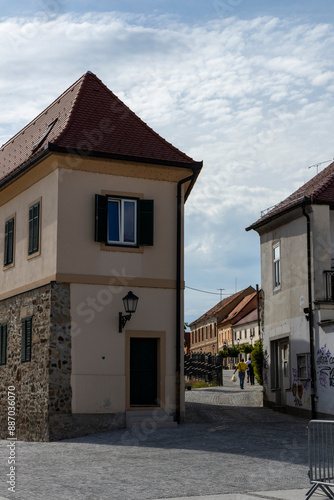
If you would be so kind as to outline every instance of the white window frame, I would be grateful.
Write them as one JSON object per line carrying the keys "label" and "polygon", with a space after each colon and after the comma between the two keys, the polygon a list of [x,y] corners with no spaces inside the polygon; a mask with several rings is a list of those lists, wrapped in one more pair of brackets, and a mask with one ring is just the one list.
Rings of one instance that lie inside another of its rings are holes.
{"label": "white window frame", "polygon": [[[117,203],[118,207],[118,217],[119,239],[115,240],[109,239],[109,219],[108,222],[108,244],[119,245],[133,246],[137,246],[137,200],[138,199],[109,197],[108,199],[108,203],[112,202]],[[124,207],[125,203],[132,203],[134,207],[134,225],[133,229],[134,233],[134,241],[125,241],[125,220],[124,213],[125,209]]]}
{"label": "white window frame", "polygon": [[[280,243],[276,243],[278,244],[273,245],[273,278],[274,290],[279,290],[281,287],[281,247]],[[279,253],[278,257],[275,256],[276,250],[279,249]]]}
{"label": "white window frame", "polygon": [[299,380],[310,380],[310,353],[299,353],[301,354],[297,354],[297,375]]}

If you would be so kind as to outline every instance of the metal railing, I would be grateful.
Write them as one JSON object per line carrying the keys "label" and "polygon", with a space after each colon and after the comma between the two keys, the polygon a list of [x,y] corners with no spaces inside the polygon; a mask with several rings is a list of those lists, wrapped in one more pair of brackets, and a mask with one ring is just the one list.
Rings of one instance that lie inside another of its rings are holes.
{"label": "metal railing", "polygon": [[211,355],[201,353],[203,354],[184,354],[184,374],[186,378],[191,379],[201,379],[207,382],[217,382],[219,386],[223,386],[222,363],[222,357],[219,355]]}
{"label": "metal railing", "polygon": [[319,487],[329,498],[334,499],[334,493],[330,487],[334,487],[334,421],[330,420],[310,420],[308,427],[308,442],[309,464],[309,473],[310,481],[312,485],[306,495],[306,500],[308,500]]}
{"label": "metal railing", "polygon": [[326,279],[326,300],[329,301],[334,301],[334,270],[330,270],[332,271],[324,271]]}

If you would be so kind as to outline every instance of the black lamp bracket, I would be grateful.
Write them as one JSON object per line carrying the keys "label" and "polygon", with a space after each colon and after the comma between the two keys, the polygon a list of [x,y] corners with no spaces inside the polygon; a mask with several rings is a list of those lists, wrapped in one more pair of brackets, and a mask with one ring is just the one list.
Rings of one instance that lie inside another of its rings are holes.
{"label": "black lamp bracket", "polygon": [[119,312],[119,333],[123,332],[122,331],[122,330],[127,322],[128,321],[131,319],[131,314],[125,315],[123,316],[121,312]]}

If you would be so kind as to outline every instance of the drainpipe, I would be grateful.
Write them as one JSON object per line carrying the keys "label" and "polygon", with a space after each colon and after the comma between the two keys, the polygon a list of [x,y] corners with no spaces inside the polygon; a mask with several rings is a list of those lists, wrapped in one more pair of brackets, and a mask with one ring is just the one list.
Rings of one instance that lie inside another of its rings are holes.
{"label": "drainpipe", "polygon": [[260,315],[260,298],[259,285],[257,284],[256,283],[257,301],[257,317],[258,331],[258,335],[260,340],[263,340],[261,336],[261,332]]}
{"label": "drainpipe", "polygon": [[177,187],[177,247],[176,258],[177,262],[176,277],[176,419],[177,423],[181,423],[181,260],[182,256],[181,252],[182,248],[181,242],[182,236],[182,184],[183,184],[189,181],[194,181],[198,173],[194,170],[192,175],[178,182]]}
{"label": "drainpipe", "polygon": [[313,329],[314,322],[312,304],[312,281],[311,258],[311,223],[309,214],[305,211],[305,205],[302,205],[302,214],[306,217],[307,225],[307,259],[308,281],[308,307],[309,329],[310,355],[311,384],[311,403],[312,419],[316,419],[315,394],[315,384],[316,378],[314,358],[314,327]]}

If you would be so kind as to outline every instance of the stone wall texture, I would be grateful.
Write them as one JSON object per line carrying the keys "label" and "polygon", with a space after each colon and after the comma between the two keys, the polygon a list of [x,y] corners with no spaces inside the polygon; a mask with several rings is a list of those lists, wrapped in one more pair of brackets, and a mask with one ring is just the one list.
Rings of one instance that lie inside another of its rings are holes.
{"label": "stone wall texture", "polygon": [[[8,428],[8,387],[15,387],[15,411],[16,439],[26,441],[49,441],[81,436],[87,434],[121,428],[125,426],[125,414],[112,415],[71,414],[72,395],[71,384],[71,321],[70,284],[52,283],[12,297],[0,302],[0,323],[7,323],[7,364],[0,367],[0,439],[9,439]],[[22,318],[32,317],[32,350],[30,362],[21,362]]]}
{"label": "stone wall texture", "polygon": [[[45,441],[49,439],[48,422],[48,405],[50,358],[49,354],[50,348],[50,318],[51,296],[51,285],[47,285],[37,289],[0,301],[0,323],[7,323],[7,364],[0,367],[0,379],[1,383],[0,398],[0,436],[3,440],[9,437],[7,432],[8,402],[8,387],[14,386],[16,398],[15,402],[16,414],[16,436],[18,440],[37,441]],[[21,359],[22,319],[32,316],[32,348],[31,361],[22,363]]]}

